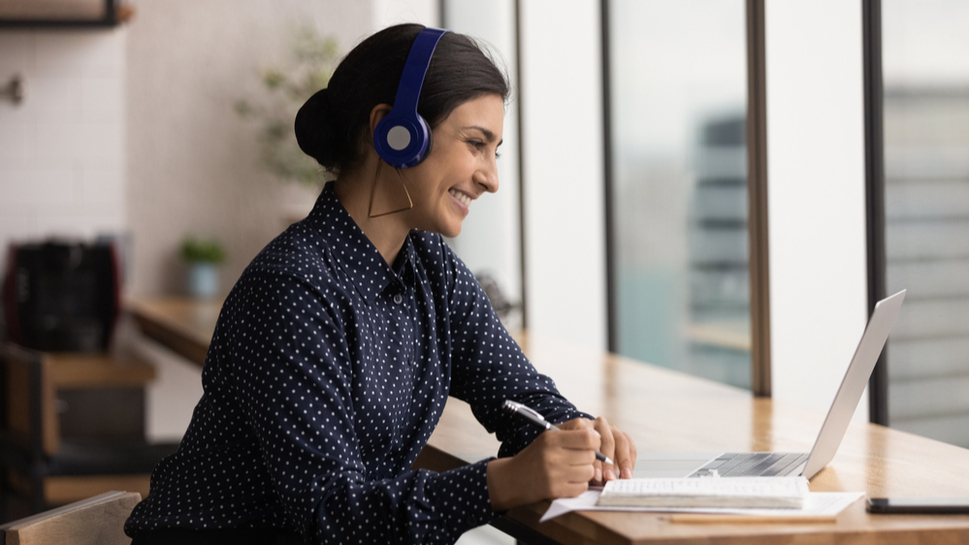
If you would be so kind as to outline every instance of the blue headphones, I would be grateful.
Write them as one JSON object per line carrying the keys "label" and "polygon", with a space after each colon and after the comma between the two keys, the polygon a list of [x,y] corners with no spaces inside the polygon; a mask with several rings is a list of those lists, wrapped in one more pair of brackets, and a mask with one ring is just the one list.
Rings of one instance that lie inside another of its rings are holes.
{"label": "blue headphones", "polygon": [[416,111],[425,76],[435,49],[440,39],[448,30],[425,28],[416,37],[411,47],[399,84],[392,110],[377,123],[373,139],[375,150],[382,159],[395,168],[399,169],[412,167],[420,163],[430,150],[432,135],[429,125]]}

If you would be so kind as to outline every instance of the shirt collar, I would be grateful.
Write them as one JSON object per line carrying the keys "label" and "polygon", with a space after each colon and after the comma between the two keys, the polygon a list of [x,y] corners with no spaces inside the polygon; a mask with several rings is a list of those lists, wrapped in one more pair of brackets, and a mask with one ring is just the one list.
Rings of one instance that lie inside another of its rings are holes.
{"label": "shirt collar", "polygon": [[331,254],[338,266],[346,272],[358,292],[368,305],[391,284],[397,285],[401,288],[414,287],[414,275],[416,254],[410,234],[406,237],[402,251],[404,261],[397,272],[388,265],[373,244],[362,231],[337,198],[333,191],[333,182],[329,182],[323,189],[307,219],[309,223],[319,231],[328,245]]}

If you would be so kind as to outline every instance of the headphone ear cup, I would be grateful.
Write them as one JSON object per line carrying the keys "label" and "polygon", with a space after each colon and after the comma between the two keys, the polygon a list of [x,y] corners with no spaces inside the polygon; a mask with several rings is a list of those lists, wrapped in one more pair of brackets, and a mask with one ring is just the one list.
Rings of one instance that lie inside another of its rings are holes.
{"label": "headphone ear cup", "polygon": [[425,129],[425,133],[427,136],[425,149],[420,155],[417,162],[414,166],[423,162],[428,156],[432,152],[434,141],[433,133],[428,125],[422,116],[418,115],[418,119]]}
{"label": "headphone ear cup", "polygon": [[415,112],[411,115],[401,115],[393,110],[377,123],[373,137],[373,145],[378,155],[386,162],[395,168],[401,169],[415,166],[426,156],[431,136],[430,130],[425,120]]}

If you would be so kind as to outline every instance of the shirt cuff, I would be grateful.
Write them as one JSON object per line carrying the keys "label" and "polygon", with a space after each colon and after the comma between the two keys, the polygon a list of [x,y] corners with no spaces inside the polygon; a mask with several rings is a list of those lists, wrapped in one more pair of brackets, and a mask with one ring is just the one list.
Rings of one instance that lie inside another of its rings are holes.
{"label": "shirt cuff", "polygon": [[486,524],[493,518],[493,514],[487,486],[487,465],[491,458],[441,473],[434,480],[432,497],[439,498],[436,502],[436,509],[448,526],[456,529],[456,537],[468,530]]}

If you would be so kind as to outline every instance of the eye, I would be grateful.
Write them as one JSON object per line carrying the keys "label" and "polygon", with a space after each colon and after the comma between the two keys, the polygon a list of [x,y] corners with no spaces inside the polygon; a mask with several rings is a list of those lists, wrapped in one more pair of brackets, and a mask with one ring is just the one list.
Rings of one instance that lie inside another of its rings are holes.
{"label": "eye", "polygon": [[[482,152],[486,151],[487,147],[486,143],[480,140],[468,140],[468,143],[475,148],[475,151]],[[496,161],[501,155],[497,149],[494,155]]]}

